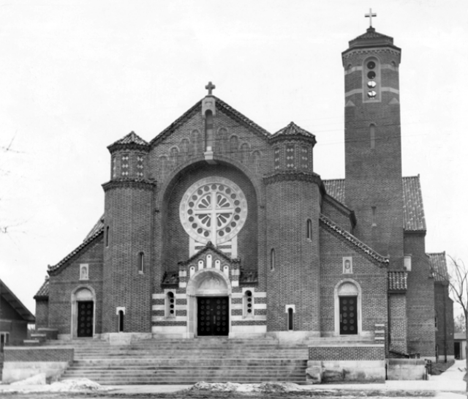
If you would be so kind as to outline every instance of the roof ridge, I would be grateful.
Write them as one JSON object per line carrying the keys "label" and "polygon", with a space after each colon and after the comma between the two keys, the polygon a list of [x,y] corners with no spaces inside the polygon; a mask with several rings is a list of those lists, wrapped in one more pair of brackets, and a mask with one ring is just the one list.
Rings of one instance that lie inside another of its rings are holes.
{"label": "roof ridge", "polygon": [[319,220],[334,233],[342,237],[355,246],[367,257],[371,259],[372,261],[377,262],[385,266],[389,266],[389,261],[388,257],[383,256],[378,253],[366,244],[344,229],[342,228],[330,219],[321,213]]}

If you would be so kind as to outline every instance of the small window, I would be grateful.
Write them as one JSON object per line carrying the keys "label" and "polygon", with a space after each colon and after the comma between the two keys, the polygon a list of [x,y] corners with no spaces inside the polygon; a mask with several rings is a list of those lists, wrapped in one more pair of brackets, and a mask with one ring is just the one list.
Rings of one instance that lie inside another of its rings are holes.
{"label": "small window", "polygon": [[105,244],[107,248],[109,245],[109,226],[107,226],[106,229],[105,240]]}
{"label": "small window", "polygon": [[138,256],[138,270],[140,274],[144,274],[144,261],[145,263],[144,257],[144,253],[142,252],[140,252]]}
{"label": "small window", "polygon": [[254,313],[253,300],[253,296],[251,291],[247,290],[244,294],[244,317],[253,317]]}
{"label": "small window", "polygon": [[274,169],[277,170],[280,168],[280,151],[279,147],[276,147],[274,150]]}
{"label": "small window", "polygon": [[166,317],[175,317],[176,312],[175,314],[176,309],[175,308],[175,296],[173,292],[168,292],[166,295]]}
{"label": "small window", "polygon": [[125,177],[129,175],[129,156],[128,154],[124,154],[122,155],[121,168],[122,168],[121,175]]}
{"label": "small window", "polygon": [[124,330],[124,319],[125,315],[123,310],[119,310],[118,313],[118,330],[119,332],[123,332]]}
{"label": "small window", "polygon": [[289,169],[293,169],[296,167],[295,158],[295,146],[293,145],[287,145],[286,148],[286,168]]}
{"label": "small window", "polygon": [[271,249],[270,258],[270,270],[273,271],[275,270],[275,250],[273,249]]}
{"label": "small window", "polygon": [[375,140],[376,126],[373,124],[371,124],[370,127],[370,147],[371,149],[375,149]]}
{"label": "small window", "polygon": [[288,329],[289,331],[293,331],[294,329],[294,313],[293,308],[288,308]]}
{"label": "small window", "polygon": [[313,235],[312,232],[312,221],[309,219],[307,219],[306,228],[306,235],[307,239],[312,240]]}
{"label": "small window", "polygon": [[372,208],[372,227],[376,227],[377,226],[376,221],[376,207],[374,206],[370,207]]}

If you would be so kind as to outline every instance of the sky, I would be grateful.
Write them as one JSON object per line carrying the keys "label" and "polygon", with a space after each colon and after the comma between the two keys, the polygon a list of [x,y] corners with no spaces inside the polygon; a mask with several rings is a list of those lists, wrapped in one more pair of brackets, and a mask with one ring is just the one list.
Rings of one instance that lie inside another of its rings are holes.
{"label": "sky", "polygon": [[378,15],[372,20],[376,31],[394,37],[394,44],[402,49],[400,87],[403,170],[405,176],[420,175],[427,224],[426,251],[446,253],[468,264],[468,247],[465,229],[468,224],[468,102],[465,91],[468,87],[468,6],[465,0],[332,0],[326,1],[296,0],[130,1],[0,0],[0,277],[31,311],[35,310],[33,297],[43,282],[49,265],[54,265],[80,244],[104,211],[104,193],[101,185],[110,179],[110,155],[106,147],[133,130],[148,142],[206,94],[205,85],[211,80],[216,86],[215,95],[273,134],[292,121],[316,135],[317,141],[314,151],[314,169],[323,179],[344,178],[344,77],[341,56],[349,41],[364,33],[370,24],[364,16],[371,9]]}

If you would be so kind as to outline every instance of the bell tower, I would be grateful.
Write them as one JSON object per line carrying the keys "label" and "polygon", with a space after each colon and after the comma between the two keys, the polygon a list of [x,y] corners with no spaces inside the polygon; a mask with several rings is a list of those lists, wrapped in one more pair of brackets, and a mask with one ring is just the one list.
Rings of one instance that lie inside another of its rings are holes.
{"label": "bell tower", "polygon": [[370,18],[370,26],[364,34],[349,42],[349,48],[342,53],[345,82],[345,156],[346,188],[345,197],[346,205],[355,211],[357,218],[356,235],[384,256],[390,255],[391,267],[398,268],[402,267],[403,249],[403,204],[400,113],[399,68],[401,57],[401,49],[395,46],[391,37],[378,33],[372,26],[372,17],[376,15],[371,12],[365,16]]}

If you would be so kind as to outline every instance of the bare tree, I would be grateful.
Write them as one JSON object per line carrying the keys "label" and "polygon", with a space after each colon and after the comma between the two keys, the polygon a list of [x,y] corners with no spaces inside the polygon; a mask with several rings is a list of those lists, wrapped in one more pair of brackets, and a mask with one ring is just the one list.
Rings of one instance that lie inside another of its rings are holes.
{"label": "bare tree", "polygon": [[[468,269],[462,260],[457,260],[448,255],[449,261],[448,266],[448,275],[439,271],[435,270],[432,271],[448,283],[450,294],[452,298],[462,309],[464,321],[464,331],[468,331],[468,277]],[[466,363],[465,370],[468,370],[468,350],[466,350],[465,357]],[[468,374],[465,373],[464,379],[467,383],[466,390],[468,393]]]}
{"label": "bare tree", "polygon": [[466,331],[466,329],[465,318],[463,314],[459,314],[459,315],[455,317],[454,322],[455,332],[460,333],[465,333]]}

